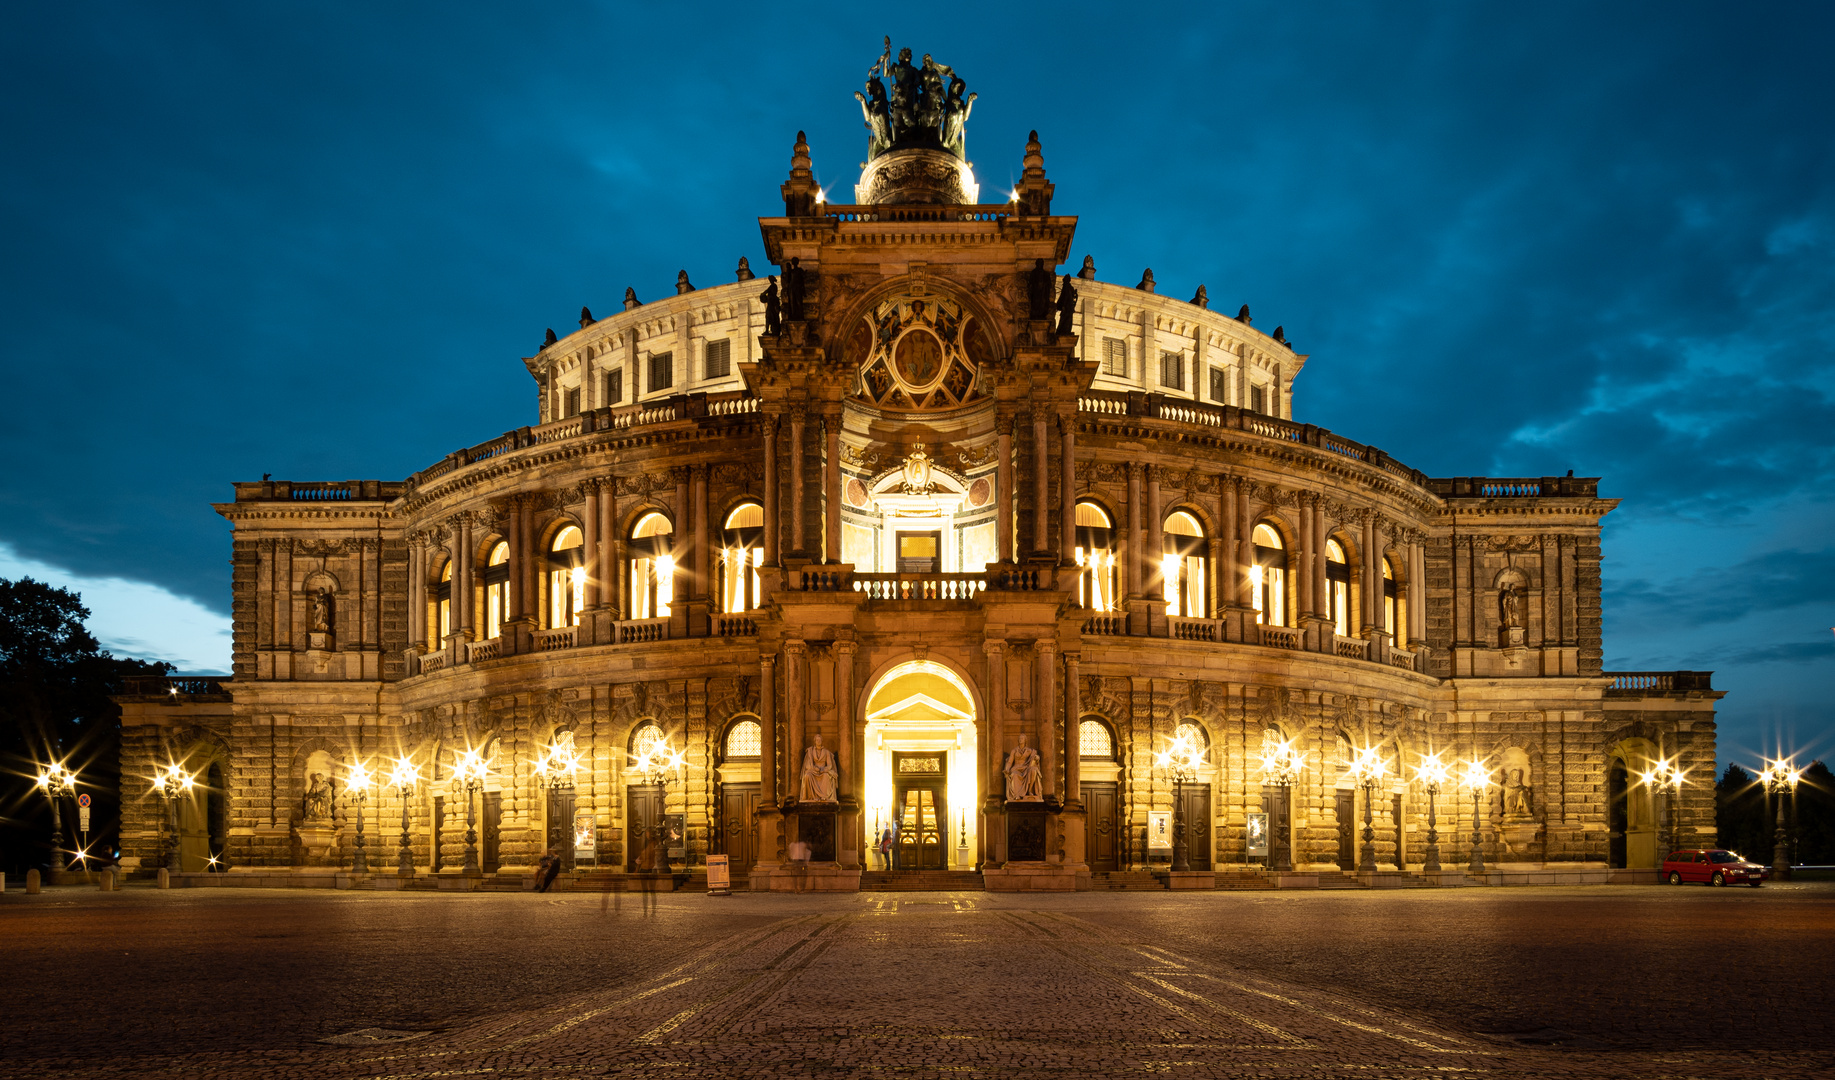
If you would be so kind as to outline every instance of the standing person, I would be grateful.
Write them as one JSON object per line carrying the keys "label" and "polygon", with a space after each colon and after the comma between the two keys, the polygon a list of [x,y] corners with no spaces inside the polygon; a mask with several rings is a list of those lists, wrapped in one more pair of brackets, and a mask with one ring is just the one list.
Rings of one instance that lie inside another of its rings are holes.
{"label": "standing person", "polygon": [[887,831],[889,835],[889,857],[892,871],[900,870],[900,853],[898,844],[899,830],[899,819],[895,816],[892,820],[891,824]]}
{"label": "standing person", "polygon": [[890,870],[891,830],[887,828],[882,831],[875,848],[878,858],[880,870],[885,871]]}
{"label": "standing person", "polygon": [[654,914],[656,881],[655,870],[657,851],[656,837],[653,832],[647,832],[639,857],[638,865],[643,868],[641,883],[643,909],[645,915]]}
{"label": "standing person", "polygon": [[562,856],[558,847],[550,847],[544,859],[545,865],[538,892],[549,892],[562,866]]}

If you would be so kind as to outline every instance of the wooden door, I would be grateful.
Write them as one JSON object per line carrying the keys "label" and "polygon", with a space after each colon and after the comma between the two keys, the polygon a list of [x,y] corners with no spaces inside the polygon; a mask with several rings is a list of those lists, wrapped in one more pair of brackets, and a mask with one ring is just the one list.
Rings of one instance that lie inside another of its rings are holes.
{"label": "wooden door", "polygon": [[[634,785],[627,788],[626,845],[626,869],[633,872],[653,873],[663,857],[661,830],[663,822],[663,790],[661,785]],[[646,851],[649,856],[648,863],[643,862]]]}
{"label": "wooden door", "polygon": [[1116,781],[1086,781],[1081,784],[1081,797],[1087,813],[1087,851],[1091,872],[1113,872],[1119,870],[1118,847],[1120,824],[1117,815],[1118,792]]}
{"label": "wooden door", "polygon": [[1187,864],[1194,871],[1208,871],[1212,865],[1211,843],[1210,788],[1209,784],[1183,784],[1181,788],[1182,803],[1179,814],[1185,838]]}
{"label": "wooden door", "polygon": [[941,870],[945,868],[944,834],[947,827],[947,812],[940,785],[913,785],[902,788],[898,811],[898,841],[901,870]]}
{"label": "wooden door", "polygon": [[756,818],[760,800],[760,783],[733,783],[722,785],[720,826],[722,851],[729,857],[729,868],[735,882],[747,874],[757,861],[757,837]]}
{"label": "wooden door", "polygon": [[1356,823],[1356,794],[1354,788],[1336,789],[1337,863],[1341,871],[1354,872],[1357,864]]}
{"label": "wooden door", "polygon": [[1392,796],[1392,805],[1391,809],[1395,843],[1394,852],[1394,861],[1397,870],[1406,870],[1406,856],[1404,826],[1404,798],[1400,793]]}
{"label": "wooden door", "polygon": [[546,803],[546,848],[559,850],[563,871],[572,872],[575,868],[572,826],[575,807],[575,792],[572,788],[548,789]]}
{"label": "wooden door", "polygon": [[486,874],[498,873],[500,865],[500,843],[502,808],[502,791],[486,791],[481,793],[482,808],[481,813],[481,871]]}
{"label": "wooden door", "polygon": [[1262,791],[1262,808],[1268,816],[1269,846],[1268,864],[1270,868],[1292,867],[1291,852],[1291,789],[1273,785],[1264,785]]}
{"label": "wooden door", "polygon": [[443,865],[443,855],[441,846],[445,823],[445,796],[436,794],[433,799],[429,841],[430,847],[430,856],[429,863],[431,872],[439,872]]}

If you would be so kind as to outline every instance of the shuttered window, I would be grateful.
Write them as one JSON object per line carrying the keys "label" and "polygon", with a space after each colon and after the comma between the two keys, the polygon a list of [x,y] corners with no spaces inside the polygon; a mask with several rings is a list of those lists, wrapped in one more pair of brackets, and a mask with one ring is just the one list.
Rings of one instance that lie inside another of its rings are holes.
{"label": "shuttered window", "polygon": [[649,361],[649,380],[648,391],[653,392],[671,387],[673,383],[673,358],[670,352],[651,354]]}
{"label": "shuttered window", "polygon": [[1128,352],[1126,340],[1109,338],[1104,340],[1104,353],[1103,374],[1126,379],[1128,375]]}
{"label": "shuttered window", "polygon": [[1214,367],[1209,370],[1209,394],[1212,401],[1221,404],[1228,404],[1228,374],[1227,369]]}
{"label": "shuttered window", "polygon": [[704,378],[709,380],[725,378],[730,374],[730,338],[717,341],[706,341],[705,346]]}
{"label": "shuttered window", "polygon": [[1175,389],[1184,389],[1184,367],[1182,354],[1174,352],[1162,352],[1160,382],[1162,386]]}
{"label": "shuttered window", "polygon": [[608,372],[605,377],[605,404],[610,405],[615,405],[623,403],[623,370],[619,368]]}

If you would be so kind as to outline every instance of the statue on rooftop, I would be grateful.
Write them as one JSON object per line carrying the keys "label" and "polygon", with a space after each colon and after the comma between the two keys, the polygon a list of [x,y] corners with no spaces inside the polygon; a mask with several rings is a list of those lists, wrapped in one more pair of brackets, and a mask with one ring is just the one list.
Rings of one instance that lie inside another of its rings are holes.
{"label": "statue on rooftop", "polygon": [[1073,331],[1073,323],[1079,294],[1072,284],[1072,277],[1065,276],[1056,303],[1058,318],[1056,333],[1062,335],[1070,335]]}
{"label": "statue on rooftop", "polygon": [[807,274],[800,266],[800,257],[792,257],[783,274],[783,296],[784,318],[789,321],[798,322],[804,321],[807,284]]}
{"label": "statue on rooftop", "polygon": [[[967,92],[966,84],[951,67],[926,54],[914,64],[910,48],[901,49],[894,60],[889,36],[885,38],[884,53],[869,66],[864,90],[854,94],[862,109],[864,122],[869,131],[869,161],[891,150],[942,149],[962,159],[965,153],[965,126],[977,95]],[[890,92],[882,80],[890,80]]]}
{"label": "statue on rooftop", "polygon": [[945,149],[960,159],[965,159],[965,127],[978,94],[972,93],[963,94],[966,84],[960,77],[952,74],[944,109],[942,139]]}
{"label": "statue on rooftop", "polygon": [[884,86],[878,79],[869,78],[866,83],[866,93],[856,91],[854,95],[861,106],[865,125],[869,132],[869,160],[878,157],[890,148],[892,141],[891,116]]}
{"label": "statue on rooftop", "polygon": [[1035,259],[1035,266],[1027,275],[1027,289],[1029,312],[1029,318],[1034,321],[1050,320],[1052,312],[1052,283],[1054,275],[1046,268],[1043,258]]}
{"label": "statue on rooftop", "polygon": [[782,332],[782,311],[779,293],[778,280],[776,276],[768,276],[768,285],[759,298],[765,309],[765,335],[772,337],[780,336]]}

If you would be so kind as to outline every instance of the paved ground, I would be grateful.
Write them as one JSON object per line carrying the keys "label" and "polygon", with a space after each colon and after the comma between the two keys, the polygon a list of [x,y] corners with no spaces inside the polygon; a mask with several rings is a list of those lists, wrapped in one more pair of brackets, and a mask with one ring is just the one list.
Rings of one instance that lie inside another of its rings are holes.
{"label": "paved ground", "polygon": [[1821,1076],[1835,1072],[1835,887],[1774,885],[1761,890],[1647,887],[1299,893],[1009,895],[887,893],[824,897],[662,895],[651,914],[631,895],[614,910],[595,894],[368,894],[224,890],[10,893],[1,898],[0,1076],[136,1077],[583,1076],[1053,1077],[1156,1073],[1198,1077],[1579,1076],[1588,1077]]}

